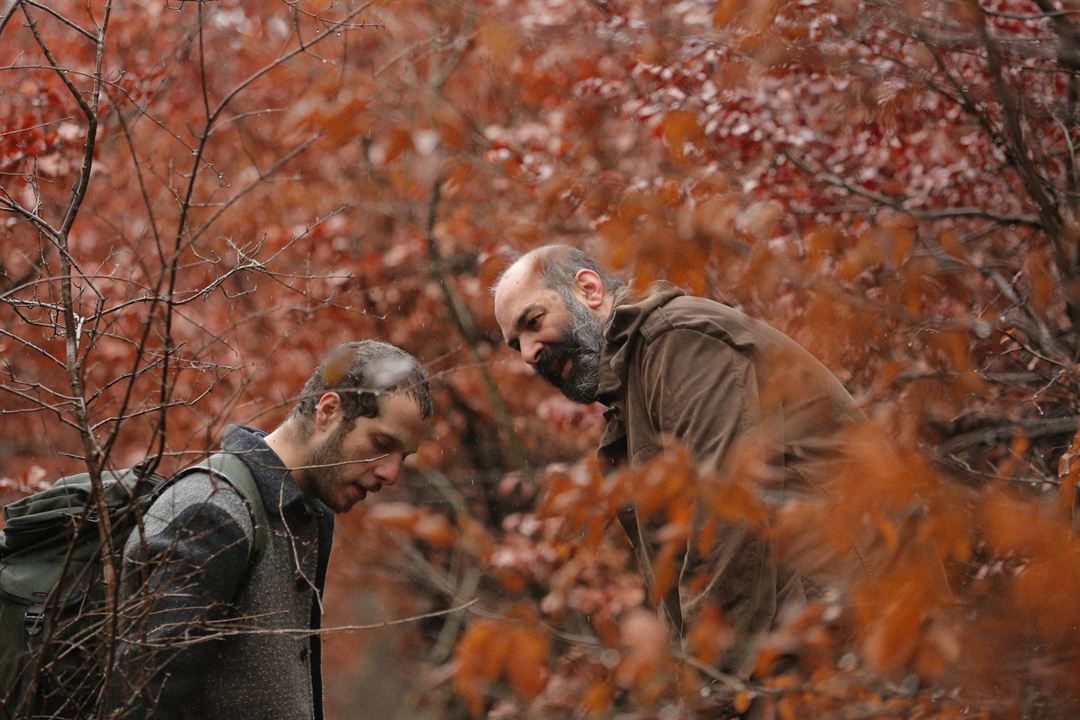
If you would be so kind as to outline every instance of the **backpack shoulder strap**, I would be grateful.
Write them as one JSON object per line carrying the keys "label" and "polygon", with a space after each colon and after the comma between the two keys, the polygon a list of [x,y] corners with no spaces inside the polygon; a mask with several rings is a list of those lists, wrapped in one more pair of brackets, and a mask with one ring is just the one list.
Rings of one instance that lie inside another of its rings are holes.
{"label": "backpack shoulder strap", "polygon": [[249,560],[253,562],[260,558],[266,546],[269,523],[264,503],[251,471],[245,463],[233,453],[220,452],[211,456],[203,463],[186,468],[175,475],[173,480],[194,472],[205,472],[226,482],[238,492],[244,500],[251,515],[253,527],[253,545]]}

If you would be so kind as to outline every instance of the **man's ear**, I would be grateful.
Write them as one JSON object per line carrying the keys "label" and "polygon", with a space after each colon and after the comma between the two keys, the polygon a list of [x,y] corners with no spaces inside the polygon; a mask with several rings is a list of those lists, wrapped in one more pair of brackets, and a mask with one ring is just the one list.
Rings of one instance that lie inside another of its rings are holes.
{"label": "man's ear", "polygon": [[598,309],[603,303],[605,295],[605,288],[603,282],[597,273],[591,270],[582,268],[576,273],[575,278],[578,290],[583,294],[584,304],[591,309]]}
{"label": "man's ear", "polygon": [[341,398],[337,392],[327,392],[320,397],[315,410],[315,430],[323,430],[331,426],[341,418],[342,414]]}

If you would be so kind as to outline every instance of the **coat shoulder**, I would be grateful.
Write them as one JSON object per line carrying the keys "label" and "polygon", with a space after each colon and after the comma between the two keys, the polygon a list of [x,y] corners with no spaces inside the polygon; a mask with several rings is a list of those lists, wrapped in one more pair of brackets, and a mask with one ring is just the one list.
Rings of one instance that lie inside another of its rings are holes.
{"label": "coat shoulder", "polygon": [[711,336],[737,348],[754,345],[758,323],[737,309],[721,303],[703,298],[683,295],[655,309],[641,325],[640,334],[645,343],[650,343],[671,330],[689,330]]}

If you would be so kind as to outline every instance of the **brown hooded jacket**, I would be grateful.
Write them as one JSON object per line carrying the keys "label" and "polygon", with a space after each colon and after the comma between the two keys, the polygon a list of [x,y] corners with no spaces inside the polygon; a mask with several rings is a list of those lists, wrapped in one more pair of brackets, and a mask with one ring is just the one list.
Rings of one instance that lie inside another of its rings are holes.
{"label": "brown hooded jacket", "polygon": [[[808,548],[786,547],[782,564],[764,527],[717,519],[707,498],[724,492],[725,483],[748,482],[765,508],[780,508],[810,499],[825,491],[844,454],[845,431],[865,418],[841,383],[811,354],[786,335],[730,307],[689,295],[662,281],[642,295],[625,294],[617,300],[607,327],[601,361],[598,400],[608,406],[606,431],[600,446],[601,457],[614,465],[642,463],[657,455],[670,440],[683,445],[692,454],[706,489],[696,497],[696,521],[682,554],[679,581],[664,599],[662,610],[679,633],[704,602],[716,602],[740,639],[726,665],[737,672],[755,634],[772,627],[781,606],[821,592],[846,558],[824,557]],[[635,547],[644,577],[651,585],[659,543],[654,530],[629,507],[619,517]],[[715,536],[702,553],[698,533],[712,513]]]}

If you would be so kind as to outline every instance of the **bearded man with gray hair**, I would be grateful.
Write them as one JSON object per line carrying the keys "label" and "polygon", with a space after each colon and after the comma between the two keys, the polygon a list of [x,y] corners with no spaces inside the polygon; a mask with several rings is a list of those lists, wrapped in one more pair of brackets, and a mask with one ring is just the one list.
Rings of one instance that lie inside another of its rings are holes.
{"label": "bearded man with gray hair", "polygon": [[[686,446],[714,494],[724,492],[725,483],[749,481],[756,495],[775,507],[820,492],[844,455],[845,432],[865,418],[839,380],[794,340],[730,307],[688,294],[665,282],[657,282],[643,292],[634,292],[584,251],[565,245],[547,245],[525,254],[509,266],[494,286],[494,312],[507,344],[541,376],[577,403],[603,402],[607,427],[598,452],[611,465],[642,463],[657,455],[671,439]],[[817,594],[859,561],[855,548],[845,557],[795,549],[781,561],[771,540],[751,525],[719,518],[698,501],[694,528],[681,554],[679,580],[657,608],[680,637],[693,616],[708,602],[720,608],[738,638],[724,663],[727,670],[744,676],[754,639],[774,626],[779,610],[787,603],[800,603]],[[631,504],[620,513],[620,520],[637,553],[646,582],[651,585],[660,542]],[[697,533],[707,523],[715,533],[704,548]],[[754,469],[752,478],[735,477],[749,467]]]}

